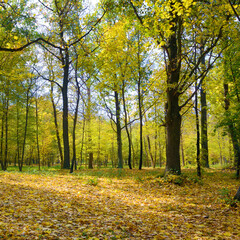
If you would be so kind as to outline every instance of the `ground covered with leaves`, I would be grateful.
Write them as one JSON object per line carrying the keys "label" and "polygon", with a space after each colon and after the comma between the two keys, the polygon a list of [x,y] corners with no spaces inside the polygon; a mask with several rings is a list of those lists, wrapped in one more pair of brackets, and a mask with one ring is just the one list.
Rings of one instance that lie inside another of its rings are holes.
{"label": "ground covered with leaves", "polygon": [[65,172],[58,171],[54,173],[50,172],[21,173],[15,172],[0,172],[0,239],[240,239],[240,202],[236,205],[232,199],[239,186],[240,182],[233,178],[233,174],[225,171],[209,171],[204,173],[203,179],[199,179],[189,170],[180,177],[170,176],[163,179],[161,170],[144,170],[140,171],[134,170],[99,170],[91,171],[85,170],[77,172],[71,175]]}

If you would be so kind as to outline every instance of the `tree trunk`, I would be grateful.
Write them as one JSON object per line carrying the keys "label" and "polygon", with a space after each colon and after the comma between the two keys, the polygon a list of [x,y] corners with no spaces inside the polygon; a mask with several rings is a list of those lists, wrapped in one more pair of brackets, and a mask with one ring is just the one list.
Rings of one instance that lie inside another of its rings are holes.
{"label": "tree trunk", "polygon": [[36,95],[35,106],[36,110],[35,108],[36,124],[36,135],[37,151],[37,162],[39,170],[39,172],[41,167],[40,154],[39,139],[39,129],[38,114],[38,102],[37,97]]}
{"label": "tree trunk", "polygon": [[93,169],[93,152],[90,152],[89,155],[89,163],[88,167],[89,169]]}
{"label": "tree trunk", "polygon": [[[229,121],[229,126],[228,124],[229,131],[231,138],[233,146],[234,156],[234,163],[236,167],[236,174],[237,178],[239,178],[240,172],[240,147],[238,141],[237,135],[234,126],[233,122],[230,118]],[[229,93],[228,90],[228,84],[226,83],[224,83],[224,85],[225,109],[227,111],[229,110],[230,102],[228,98]]]}
{"label": "tree trunk", "polygon": [[146,138],[143,139],[145,150],[146,155],[145,153],[145,160],[146,158],[145,163],[145,167],[146,165],[149,169],[150,166],[148,153],[148,149],[146,141]]}
{"label": "tree trunk", "polygon": [[155,167],[155,163],[152,153],[151,148],[151,144],[149,135],[147,135],[147,137],[148,149],[151,161],[151,165],[154,169]]}
{"label": "tree trunk", "polygon": [[195,108],[196,124],[197,140],[196,144],[197,152],[197,174],[200,178],[201,177],[201,173],[200,156],[200,131],[199,122],[198,105],[198,100],[197,85],[197,81],[195,84],[196,95],[195,96]]}
{"label": "tree trunk", "polygon": [[63,84],[62,88],[63,106],[63,136],[64,154],[64,161],[63,168],[65,169],[69,169],[70,167],[70,157],[69,138],[68,119],[68,91],[69,73],[69,54],[67,49],[66,48],[65,53],[64,69]]}
{"label": "tree trunk", "polygon": [[235,199],[239,201],[240,201],[240,187],[239,187],[237,192],[235,196],[234,195],[234,199]]}
{"label": "tree trunk", "polygon": [[[85,135],[85,124],[86,120],[85,122],[85,117],[83,118],[82,129],[82,138],[81,142],[80,157],[80,163],[82,166],[83,162],[83,150]],[[84,113],[84,109],[85,109],[83,105],[83,115],[86,115]]]}
{"label": "tree trunk", "polygon": [[3,153],[3,149],[4,135],[4,110],[2,113],[2,119],[1,123],[2,121],[1,130],[1,141],[0,148],[0,152],[1,166],[2,170],[4,170],[4,166]]}
{"label": "tree trunk", "polygon": [[122,140],[121,133],[120,112],[120,105],[119,96],[117,91],[114,91],[116,112],[116,120],[117,134],[117,138],[118,154],[118,168],[123,168],[123,164],[122,147]]}
{"label": "tree trunk", "polygon": [[[201,86],[200,94],[201,106],[201,159],[204,167],[209,168],[209,164],[208,143],[208,131],[207,114],[207,110],[206,91],[206,85],[204,80],[203,79]],[[204,69],[205,67],[205,55],[202,59],[202,65]],[[200,52],[201,54],[204,52],[204,48],[203,44],[200,48]]]}
{"label": "tree trunk", "polygon": [[78,115],[78,111],[80,98],[80,87],[78,81],[78,77],[77,72],[78,62],[76,62],[75,77],[75,81],[77,89],[77,98],[75,111],[74,115],[73,130],[73,137],[72,135],[73,141],[73,155],[71,165],[70,173],[72,173],[74,168],[74,164],[76,167],[76,127]]}
{"label": "tree trunk", "polygon": [[171,28],[172,33],[168,40],[168,45],[167,49],[168,57],[168,63],[166,67],[167,75],[167,102],[166,125],[167,136],[166,151],[166,159],[167,157],[165,173],[166,174],[170,173],[175,174],[181,174],[180,155],[180,145],[181,123],[181,119],[179,103],[179,94],[178,87],[180,75],[181,63],[180,54],[181,56],[181,36],[178,35],[178,29],[182,26],[178,26],[181,22],[180,23],[175,15],[174,10],[173,4],[171,1],[171,7],[170,14],[172,18],[171,23],[172,27]]}
{"label": "tree trunk", "polygon": [[51,86],[50,95],[53,109],[54,119],[55,129],[57,140],[58,148],[60,156],[61,168],[62,170],[63,168],[63,162],[64,164],[62,149],[60,137],[58,123],[57,118],[57,114],[56,107],[54,102],[53,93],[53,82],[51,82]]}
{"label": "tree trunk", "polygon": [[8,158],[8,118],[9,102],[9,93],[8,91],[10,90],[7,90],[6,99],[5,114],[5,147],[4,162],[4,169],[3,169],[4,171],[7,170]]}
{"label": "tree trunk", "polygon": [[128,127],[127,116],[127,112],[125,98],[125,83],[123,80],[122,95],[123,101],[123,105],[125,117],[124,116],[125,127],[128,139],[128,163],[129,169],[132,169],[131,161],[132,151],[131,153],[132,147],[132,143],[131,138]]}
{"label": "tree trunk", "polygon": [[138,51],[137,55],[138,59],[138,78],[137,83],[138,101],[139,119],[140,124],[140,128],[139,132],[140,136],[140,147],[139,164],[139,170],[143,169],[142,168],[143,160],[143,115],[142,111],[143,101],[143,96],[141,93],[141,84],[142,80],[140,55],[140,37],[138,33]]}
{"label": "tree trunk", "polygon": [[206,95],[206,91],[204,88],[204,82],[202,83],[201,92],[201,157],[203,165],[207,168],[209,168],[208,150],[208,132],[207,115],[207,110]]}
{"label": "tree trunk", "polygon": [[223,159],[222,148],[221,143],[222,139],[220,137],[219,131],[217,131],[218,135],[218,141],[219,149],[220,161],[221,167],[223,164]]}
{"label": "tree trunk", "polygon": [[[167,119],[166,125],[167,129],[167,138],[166,155],[167,159],[166,164],[165,174],[169,173],[176,174],[181,174],[180,157],[180,145],[181,123],[181,117],[179,111],[178,101],[178,97],[174,96],[174,93],[169,93],[168,94],[168,105],[170,105],[168,108],[166,119]],[[168,91],[172,92],[173,90]]]}
{"label": "tree trunk", "polygon": [[21,158],[19,162],[19,170],[21,173],[22,169],[24,160],[25,148],[27,135],[28,121],[29,112],[30,104],[30,95],[29,97],[30,93],[31,85],[30,82],[27,90],[26,108],[25,117],[25,121],[24,136],[22,148],[22,154]]}
{"label": "tree trunk", "polygon": [[19,99],[17,99],[17,106],[16,104],[17,110],[17,117],[16,132],[16,136],[17,152],[17,157],[16,161],[19,165],[20,161],[20,148],[19,133],[19,119],[20,121],[19,117],[20,119],[19,114]]}
{"label": "tree trunk", "polygon": [[158,146],[157,142],[158,138],[158,129],[155,125],[155,130],[154,145],[154,164],[155,162],[154,167],[155,168],[157,162],[157,158]]}
{"label": "tree trunk", "polygon": [[87,103],[87,112],[86,110],[87,118],[86,116],[88,131],[88,159],[89,157],[88,167],[89,169],[93,169],[93,158],[92,141],[91,124],[91,91],[90,86],[87,86],[87,98],[88,96]]}
{"label": "tree trunk", "polygon": [[97,160],[97,166],[100,168],[102,164],[101,157],[101,118],[99,115],[98,121],[99,119],[98,130],[98,145]]}
{"label": "tree trunk", "polygon": [[185,162],[184,151],[184,144],[183,140],[182,131],[181,132],[180,139],[181,149],[182,163],[183,166],[185,166]]}

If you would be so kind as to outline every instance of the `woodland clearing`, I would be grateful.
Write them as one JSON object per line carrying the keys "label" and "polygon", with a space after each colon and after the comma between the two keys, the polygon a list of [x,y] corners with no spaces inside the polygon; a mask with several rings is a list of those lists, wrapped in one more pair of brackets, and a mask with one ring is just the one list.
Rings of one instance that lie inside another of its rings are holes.
{"label": "woodland clearing", "polygon": [[232,171],[226,170],[205,170],[202,179],[198,179],[193,170],[184,170],[182,176],[170,176],[166,178],[162,177],[163,170],[148,170],[107,169],[103,170],[83,170],[70,174],[65,171],[32,171],[20,173],[16,172],[0,172],[0,210],[1,214],[0,225],[0,239],[240,239],[240,203],[233,207],[233,197],[239,185],[239,180],[234,179]]}

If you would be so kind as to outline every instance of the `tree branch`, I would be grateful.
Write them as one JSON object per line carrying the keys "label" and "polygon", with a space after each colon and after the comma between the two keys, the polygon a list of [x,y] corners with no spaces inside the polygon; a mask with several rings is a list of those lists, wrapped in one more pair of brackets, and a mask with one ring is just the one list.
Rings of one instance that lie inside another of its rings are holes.
{"label": "tree branch", "polygon": [[64,49],[60,47],[53,44],[47,40],[46,40],[42,38],[38,38],[34,40],[29,42],[26,44],[18,48],[10,48],[0,47],[0,53],[1,51],[10,52],[17,52],[21,51],[30,46],[36,43],[38,43],[42,41],[43,42],[49,45],[54,48],[62,50],[64,50]]}

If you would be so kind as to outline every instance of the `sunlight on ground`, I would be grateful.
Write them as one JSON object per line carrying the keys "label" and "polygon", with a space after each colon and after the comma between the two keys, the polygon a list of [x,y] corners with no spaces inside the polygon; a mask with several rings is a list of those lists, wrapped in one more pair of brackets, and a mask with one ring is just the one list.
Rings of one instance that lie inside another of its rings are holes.
{"label": "sunlight on ground", "polygon": [[163,181],[161,178],[151,177],[145,172],[146,176],[141,174],[142,178],[132,176],[128,178],[125,174],[123,178],[97,177],[77,174],[71,175],[63,173],[50,176],[37,174],[7,173],[0,172],[0,208],[2,216],[0,223],[0,239],[132,239],[235,239],[240,238],[240,223],[239,208],[231,208],[219,194],[219,189],[227,188],[233,192],[237,189],[237,181],[221,174],[205,177],[202,184],[190,183],[181,186]]}

